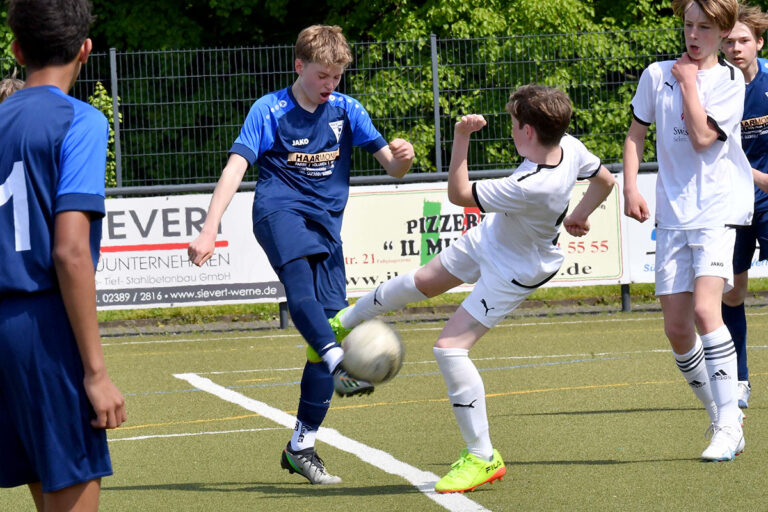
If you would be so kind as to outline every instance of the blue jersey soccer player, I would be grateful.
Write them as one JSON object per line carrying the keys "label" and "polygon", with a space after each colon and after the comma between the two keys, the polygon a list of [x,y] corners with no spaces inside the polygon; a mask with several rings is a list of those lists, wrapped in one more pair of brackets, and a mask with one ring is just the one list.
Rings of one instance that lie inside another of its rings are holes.
{"label": "blue jersey soccer player", "polygon": [[754,216],[751,225],[737,230],[733,259],[734,271],[734,288],[723,295],[722,313],[725,323],[732,335],[737,354],[738,374],[738,402],[740,407],[747,408],[751,390],[747,361],[746,343],[747,327],[744,305],[748,284],[748,271],[751,266],[756,244],[759,241],[759,260],[768,260],[768,99],[768,61],[757,58],[757,53],[763,46],[764,41],[762,36],[768,28],[768,14],[762,12],[759,8],[740,5],[737,23],[722,43],[722,50],[728,60],[742,71],[746,85],[743,119],[741,123],[742,146],[753,168],[753,177],[755,184]]}
{"label": "blue jersey soccer player", "polygon": [[18,61],[27,68],[27,84],[0,105],[0,317],[0,487],[29,485],[38,510],[97,510],[101,478],[112,473],[104,428],[118,427],[126,418],[123,397],[107,375],[97,324],[94,277],[104,212],[104,181],[109,123],[98,110],[67,95],[93,45],[86,35],[92,18],[87,0],[11,0],[7,19],[16,39],[11,46]]}
{"label": "blue jersey soccer player", "polygon": [[262,96],[251,108],[212,197],[205,223],[199,237],[189,245],[190,260],[201,266],[213,253],[217,231],[225,209],[238,188],[249,165],[258,165],[259,170],[253,209],[253,231],[285,289],[290,313],[294,323],[308,344],[308,361],[303,372],[296,427],[290,442],[281,455],[281,467],[302,475],[314,484],[334,484],[342,480],[329,474],[314,449],[316,433],[327,412],[334,390],[341,396],[368,393],[374,389],[370,383],[348,377],[341,363],[344,355],[327,321],[346,305],[346,279],[340,234],[343,214],[348,197],[352,146],[359,146],[375,156],[390,176],[401,177],[410,169],[414,154],[412,144],[397,138],[388,144],[375,128],[363,106],[351,97],[334,92],[346,67],[352,60],[348,45],[339,27],[315,25],[302,30],[296,43],[295,68],[298,77],[291,87]]}

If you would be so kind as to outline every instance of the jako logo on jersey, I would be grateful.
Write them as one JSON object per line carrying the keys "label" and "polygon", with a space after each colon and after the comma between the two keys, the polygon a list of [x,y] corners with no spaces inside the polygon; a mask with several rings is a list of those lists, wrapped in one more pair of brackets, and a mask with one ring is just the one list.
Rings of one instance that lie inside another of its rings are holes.
{"label": "jako logo on jersey", "polygon": [[342,120],[338,121],[330,122],[329,125],[335,135],[337,143],[338,142],[339,142],[340,137],[343,130],[344,122],[345,121]]}
{"label": "jako logo on jersey", "polygon": [[307,138],[303,138],[301,139],[295,139],[292,141],[292,145],[295,146],[303,146],[309,144],[309,139]]}
{"label": "jako logo on jersey", "polygon": [[710,266],[719,267],[724,267],[724,263],[722,262],[712,262],[711,261]]}

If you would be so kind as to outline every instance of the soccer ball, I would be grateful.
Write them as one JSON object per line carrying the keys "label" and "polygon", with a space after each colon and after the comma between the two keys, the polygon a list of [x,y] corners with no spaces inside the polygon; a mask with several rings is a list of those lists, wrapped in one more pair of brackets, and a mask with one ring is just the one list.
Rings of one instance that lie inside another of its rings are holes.
{"label": "soccer ball", "polygon": [[402,341],[396,331],[380,320],[374,319],[362,323],[353,329],[345,338],[342,343],[344,354],[343,365],[346,371],[353,377],[369,381],[374,384],[386,382],[394,377],[399,371],[403,362],[405,351]]}

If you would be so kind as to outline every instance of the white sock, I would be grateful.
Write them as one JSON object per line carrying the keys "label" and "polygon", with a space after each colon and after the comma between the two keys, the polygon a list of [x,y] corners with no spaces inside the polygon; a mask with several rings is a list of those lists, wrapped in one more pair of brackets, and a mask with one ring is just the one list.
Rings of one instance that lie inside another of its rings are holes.
{"label": "white sock", "polygon": [[344,354],[342,347],[333,347],[325,352],[322,356],[323,360],[327,364],[330,373],[333,373],[338,364],[342,361]]}
{"label": "white sock", "polygon": [[704,355],[704,350],[700,337],[696,335],[695,345],[690,351],[684,354],[678,354],[673,352],[677,365],[690,387],[696,396],[704,405],[712,423],[715,423],[717,419],[717,408],[712,393]]}
{"label": "white sock", "polygon": [[455,348],[433,348],[433,352],[447,387],[449,399],[456,419],[469,452],[486,460],[491,460],[493,455],[493,448],[490,440],[484,388],[483,382],[475,366],[468,356],[468,350]]}
{"label": "white sock", "polygon": [[704,349],[706,365],[713,397],[718,409],[718,419],[717,424],[720,426],[731,425],[738,423],[739,411],[737,399],[737,360],[735,348],[729,331],[724,325],[714,331],[701,336]]}
{"label": "white sock", "polygon": [[311,430],[299,420],[297,420],[291,439],[290,443],[292,451],[297,451],[312,447],[314,446],[317,433],[317,430]]}
{"label": "white sock", "polygon": [[383,313],[399,309],[410,303],[428,299],[425,295],[417,289],[414,280],[415,269],[407,274],[397,276],[381,284],[373,291],[360,298],[353,306],[347,308],[340,317],[341,325],[349,330],[363,322]]}

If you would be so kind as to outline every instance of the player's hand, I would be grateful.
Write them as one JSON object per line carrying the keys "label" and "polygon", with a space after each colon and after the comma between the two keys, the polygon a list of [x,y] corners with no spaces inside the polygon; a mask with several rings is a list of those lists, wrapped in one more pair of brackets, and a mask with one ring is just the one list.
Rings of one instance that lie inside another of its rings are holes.
{"label": "player's hand", "polygon": [[91,421],[91,425],[95,428],[103,428],[112,429],[118,427],[127,420],[124,397],[105,372],[95,374],[86,374],[84,378],[84,385],[86,393],[97,417]]}
{"label": "player's hand", "polygon": [[190,261],[197,266],[202,266],[213,255],[215,248],[215,236],[213,237],[207,235],[201,232],[199,236],[188,245],[188,256]]}
{"label": "player's hand", "polygon": [[698,66],[697,62],[690,58],[689,54],[686,51],[675,63],[671,69],[672,74],[679,83],[689,83],[696,80],[698,70]]}
{"label": "player's hand", "polygon": [[585,235],[589,232],[590,228],[590,223],[587,218],[583,219],[577,218],[569,214],[563,221],[563,225],[567,232],[571,235],[577,237],[581,237]]}
{"label": "player's hand", "polygon": [[624,214],[642,223],[650,218],[649,210],[646,201],[638,191],[629,192],[625,188],[624,195],[625,200],[624,209]]}
{"label": "player's hand", "polygon": [[482,115],[476,114],[464,115],[455,125],[455,132],[467,136],[474,132],[478,131],[484,127],[487,123]]}
{"label": "player's hand", "polygon": [[415,154],[414,149],[411,143],[401,138],[394,138],[389,144],[389,148],[392,155],[396,160],[405,161],[413,161]]}

